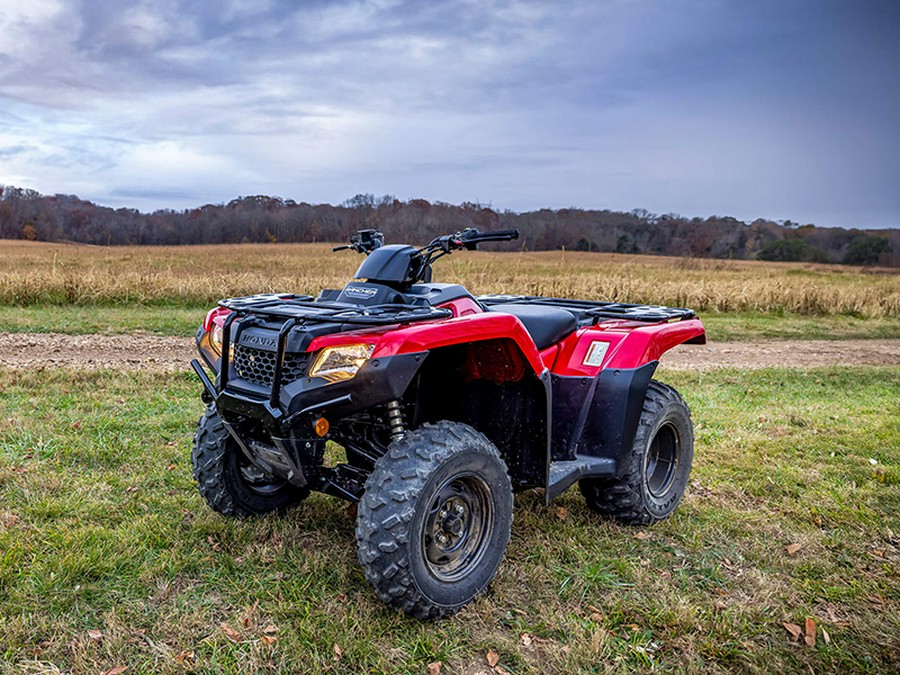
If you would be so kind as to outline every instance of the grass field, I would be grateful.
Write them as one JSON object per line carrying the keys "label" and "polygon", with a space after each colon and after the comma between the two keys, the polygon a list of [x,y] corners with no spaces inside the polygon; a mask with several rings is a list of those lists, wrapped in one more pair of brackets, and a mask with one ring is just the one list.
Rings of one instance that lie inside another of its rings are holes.
{"label": "grass field", "polygon": [[[40,372],[0,371],[0,661],[8,670],[96,672],[122,664],[132,672],[297,672],[423,672],[434,660],[444,663],[443,673],[481,667],[489,649],[499,654],[499,667],[513,673],[658,670],[796,672],[897,672],[900,661],[900,371],[894,367],[817,370],[724,371],[698,374],[662,372],[660,377],[681,389],[692,408],[697,429],[695,469],[688,497],[671,521],[639,530],[605,522],[591,515],[574,489],[547,509],[533,491],[517,496],[513,537],[504,563],[488,594],[453,619],[426,625],[392,612],[374,598],[355,559],[354,520],[342,503],[317,495],[286,516],[237,523],[216,516],[203,505],[191,481],[188,457],[193,421],[202,409],[191,376],[54,370]],[[818,624],[815,647],[792,641],[783,623],[804,625],[808,616]]]}
{"label": "grass field", "polygon": [[[456,254],[436,264],[435,279],[461,283],[475,294],[500,292],[686,306],[706,312],[841,315],[860,317],[900,317],[900,274],[886,270],[876,273],[851,267],[799,264],[689,259],[564,252],[505,254],[469,252]],[[105,248],[3,241],[0,245],[0,305],[20,307],[47,305],[161,305],[191,307],[206,306],[222,297],[276,291],[316,294],[323,287],[342,287],[361,260],[353,253],[332,254],[328,245],[263,245],[139,248]]]}
{"label": "grass field", "polygon": [[[883,270],[874,272],[853,267],[704,260],[566,252],[497,254],[480,252],[457,254],[438,263],[435,278],[462,283],[475,293],[512,292],[689,306],[701,312],[712,340],[775,338],[833,339],[870,338],[900,338],[900,274]],[[191,336],[206,310],[222,297],[276,291],[316,294],[323,287],[341,287],[355,270],[360,258],[350,253],[332,254],[328,245],[263,245],[139,248],[107,248],[0,241],[0,330],[14,332],[115,333],[140,331]]]}

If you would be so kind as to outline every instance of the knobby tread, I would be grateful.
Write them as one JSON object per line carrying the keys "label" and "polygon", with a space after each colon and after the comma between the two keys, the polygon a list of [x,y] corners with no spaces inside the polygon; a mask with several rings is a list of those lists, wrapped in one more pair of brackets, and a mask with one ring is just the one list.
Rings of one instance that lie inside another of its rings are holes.
{"label": "knobby tread", "polygon": [[[418,498],[434,470],[458,453],[473,450],[495,458],[502,467],[503,475],[508,482],[507,468],[496,449],[484,435],[465,424],[442,421],[423,425],[392,444],[389,450],[376,464],[366,483],[365,494],[359,508],[356,533],[359,560],[363,567],[365,577],[374,588],[379,598],[391,606],[419,619],[434,620],[456,612],[472,598],[458,604],[438,605],[424,595],[417,584],[411,569],[409,538],[411,521],[414,516]],[[508,540],[510,523],[500,523],[498,527],[504,550]]]}
{"label": "knobby tread", "polygon": [[253,498],[259,508],[251,508],[240,500],[236,493],[242,487],[234,484],[234,479],[230,479],[226,470],[227,453],[241,452],[223,424],[213,404],[211,404],[199,419],[191,453],[192,473],[201,495],[212,510],[226,517],[247,518],[282,509],[300,501],[307,496],[309,491],[292,487],[290,494],[279,494],[268,500],[258,495]]}
{"label": "knobby tread", "polygon": [[657,418],[666,407],[671,405],[682,406],[690,419],[690,413],[688,405],[674,388],[656,380],[651,380],[644,401],[638,427],[632,447],[623,459],[626,463],[625,471],[619,479],[590,478],[579,481],[579,488],[590,509],[601,514],[631,525],[646,525],[663,520],[666,516],[659,517],[648,511],[645,504],[643,492],[643,459],[650,435]]}

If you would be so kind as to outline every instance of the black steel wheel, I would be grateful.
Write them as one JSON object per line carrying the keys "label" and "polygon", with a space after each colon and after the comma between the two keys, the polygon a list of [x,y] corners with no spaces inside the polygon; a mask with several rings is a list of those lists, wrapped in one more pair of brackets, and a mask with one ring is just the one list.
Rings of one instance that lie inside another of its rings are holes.
{"label": "black steel wheel", "polygon": [[379,459],[366,484],[365,494],[359,505],[357,525],[358,554],[366,576],[381,600],[419,619],[434,619],[456,612],[484,590],[496,574],[508,542],[512,517],[512,489],[505,465],[494,445],[478,431],[462,423],[439,422],[408,432],[402,440],[392,443],[387,453]]}
{"label": "black steel wheel", "polygon": [[421,539],[426,566],[435,577],[446,582],[458,581],[466,576],[480,564],[493,531],[493,506],[490,497],[490,488],[481,477],[469,474],[456,476],[446,481],[438,490],[425,517]]}
{"label": "black steel wheel", "polygon": [[688,483],[693,457],[693,427],[688,406],[674,388],[653,380],[648,388],[634,441],[631,448],[621,460],[624,464],[624,473],[620,479],[588,478],[579,481],[580,490],[592,510],[629,524],[649,524],[669,517],[681,501]]}
{"label": "black steel wheel", "polygon": [[193,474],[201,494],[211,509],[225,516],[243,518],[286,509],[305,499],[309,491],[267,474],[252,464],[225,428],[213,404],[211,404],[199,421],[191,454]]}

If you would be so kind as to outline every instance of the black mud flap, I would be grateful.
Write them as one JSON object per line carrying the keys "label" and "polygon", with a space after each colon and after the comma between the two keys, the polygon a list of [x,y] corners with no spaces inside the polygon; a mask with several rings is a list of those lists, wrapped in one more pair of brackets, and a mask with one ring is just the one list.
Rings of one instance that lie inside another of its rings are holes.
{"label": "black mud flap", "polygon": [[658,365],[656,360],[638,368],[630,369],[605,369],[595,378],[553,376],[552,459],[545,495],[548,503],[581,478],[592,476],[619,477],[622,469],[621,455],[631,447],[634,440],[648,386]]}

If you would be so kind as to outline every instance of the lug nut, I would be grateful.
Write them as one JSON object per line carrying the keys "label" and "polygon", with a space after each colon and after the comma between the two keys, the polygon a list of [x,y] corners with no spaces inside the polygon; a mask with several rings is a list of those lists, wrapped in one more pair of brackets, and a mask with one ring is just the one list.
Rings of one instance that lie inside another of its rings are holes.
{"label": "lug nut", "polygon": [[455,505],[455,510],[457,514],[461,514],[465,511],[464,507],[460,504]]}
{"label": "lug nut", "polygon": [[448,512],[445,510],[441,510],[438,517],[442,519],[447,517],[448,516]]}

